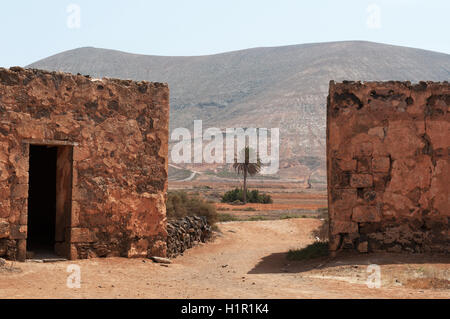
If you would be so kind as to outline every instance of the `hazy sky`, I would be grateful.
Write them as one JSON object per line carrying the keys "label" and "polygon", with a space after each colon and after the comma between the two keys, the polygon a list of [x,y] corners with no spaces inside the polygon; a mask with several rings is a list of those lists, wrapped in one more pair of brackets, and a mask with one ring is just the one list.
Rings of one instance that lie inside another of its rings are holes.
{"label": "hazy sky", "polygon": [[45,57],[67,50],[84,46],[91,46],[114,49],[135,53],[159,55],[202,55],[263,46],[275,46],[306,43],[348,40],[366,40],[433,50],[450,54],[450,20],[448,16],[450,9],[450,0],[306,0],[157,0],[135,0],[119,1],[111,0],[35,1],[15,0],[0,2],[0,25],[2,45],[0,49],[0,66],[7,67],[15,65],[23,66]]}

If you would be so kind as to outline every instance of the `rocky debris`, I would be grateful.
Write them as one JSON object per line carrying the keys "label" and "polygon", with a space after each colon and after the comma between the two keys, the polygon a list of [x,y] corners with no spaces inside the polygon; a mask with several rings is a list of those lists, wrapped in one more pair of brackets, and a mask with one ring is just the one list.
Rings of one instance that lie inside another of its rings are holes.
{"label": "rocky debris", "polygon": [[159,257],[153,256],[149,258],[156,263],[167,264],[171,264],[171,260],[170,259]]}
{"label": "rocky debris", "polygon": [[191,248],[200,243],[204,243],[210,239],[212,235],[212,231],[211,227],[208,223],[206,217],[192,216],[188,216],[183,219],[168,221],[167,226],[167,230],[168,234],[167,239],[167,255],[169,258],[173,258],[183,253],[187,249]]}
{"label": "rocky debris", "polygon": [[10,225],[8,221],[6,219],[0,218],[0,238],[8,238],[10,234]]}
{"label": "rocky debris", "polygon": [[5,259],[1,258],[0,259],[0,273],[4,272],[9,273],[18,273],[22,272],[22,269],[14,266],[14,262],[10,263],[9,265],[7,264]]}
{"label": "rocky debris", "polygon": [[420,253],[427,252],[450,252],[448,183],[450,179],[449,140],[450,119],[448,111],[450,106],[450,83],[421,82],[415,85],[408,82],[351,82],[335,83],[331,81],[330,86],[327,114],[327,146],[330,234],[330,250],[355,249],[362,253],[379,251]]}
{"label": "rocky debris", "polygon": [[362,253],[367,253],[368,251],[368,242],[366,241],[362,242],[360,242],[357,247],[357,250]]}
{"label": "rocky debris", "polygon": [[4,239],[0,239],[0,256],[5,256],[7,260],[8,259],[11,260],[15,260],[17,255],[17,244],[16,240]]}

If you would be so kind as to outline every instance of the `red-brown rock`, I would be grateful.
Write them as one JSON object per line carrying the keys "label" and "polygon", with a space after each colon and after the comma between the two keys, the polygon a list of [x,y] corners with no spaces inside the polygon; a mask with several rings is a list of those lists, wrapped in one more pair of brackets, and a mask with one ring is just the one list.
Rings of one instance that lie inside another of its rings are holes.
{"label": "red-brown rock", "polygon": [[350,186],[354,188],[358,188],[371,187],[373,184],[373,176],[370,174],[352,174],[350,180]]}
{"label": "red-brown rock", "polygon": [[353,208],[352,219],[352,221],[357,222],[379,222],[381,219],[381,215],[376,206],[358,206]]}
{"label": "red-brown rock", "polygon": [[18,68],[0,69],[0,245],[5,248],[0,255],[12,258],[25,258],[31,219],[28,209],[30,160],[32,150],[39,144],[55,151],[56,171],[56,184],[48,187],[57,189],[56,199],[55,246],[56,251],[71,259],[101,256],[141,256],[147,251],[164,254],[166,230],[165,217],[165,199],[167,187],[168,153],[169,91],[167,84],[113,79],[92,79],[85,76]]}
{"label": "red-brown rock", "polygon": [[[370,251],[421,252],[427,251],[450,252],[448,222],[450,215],[449,186],[450,174],[450,132],[450,83],[423,82],[413,85],[408,82],[346,82],[337,84],[332,81],[330,85],[327,114],[327,156],[330,223],[330,250],[337,251],[344,247],[354,248],[362,252]],[[362,235],[368,239],[363,240],[357,236]]]}

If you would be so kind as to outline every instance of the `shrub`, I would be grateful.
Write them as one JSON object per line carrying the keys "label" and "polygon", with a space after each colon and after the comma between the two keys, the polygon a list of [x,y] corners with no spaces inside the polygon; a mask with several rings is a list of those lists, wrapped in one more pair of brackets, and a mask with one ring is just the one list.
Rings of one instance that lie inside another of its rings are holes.
{"label": "shrub", "polygon": [[248,219],[250,221],[262,221],[269,220],[266,217],[262,216],[253,216]]}
{"label": "shrub", "polygon": [[282,220],[286,219],[301,218],[297,215],[283,214],[285,215],[281,215],[280,218]]}
{"label": "shrub", "polygon": [[230,214],[219,214],[218,217],[218,221],[223,222],[236,221],[240,220],[238,218]]}
{"label": "shrub", "polygon": [[184,192],[180,191],[174,192],[169,192],[166,204],[167,217],[171,219],[177,219],[182,218],[186,216],[203,216],[207,218],[209,224],[212,225],[216,222],[218,218],[215,206],[212,204],[207,202],[198,196],[193,196],[189,195]]}
{"label": "shrub", "polygon": [[318,211],[318,218],[323,219],[321,226],[313,231],[313,236],[319,238],[320,241],[327,241],[329,236],[329,226],[328,209],[326,208],[320,208]]}
{"label": "shrub", "polygon": [[314,258],[322,257],[330,255],[329,254],[329,247],[327,242],[316,242],[302,249],[294,250],[290,250],[287,255],[287,259],[290,260],[306,260]]}
{"label": "shrub", "polygon": [[[260,194],[258,190],[247,190],[247,202],[252,203],[259,203],[266,204],[273,203],[273,201],[270,195],[264,194]],[[243,190],[238,188],[234,188],[236,189],[226,192],[222,197],[222,202],[231,203],[233,203],[239,201],[243,202]]]}

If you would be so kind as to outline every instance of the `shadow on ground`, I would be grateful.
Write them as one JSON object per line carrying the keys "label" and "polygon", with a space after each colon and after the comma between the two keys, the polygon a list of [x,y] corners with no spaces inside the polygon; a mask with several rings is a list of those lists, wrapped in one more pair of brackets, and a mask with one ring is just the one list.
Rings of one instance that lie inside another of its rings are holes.
{"label": "shadow on ground", "polygon": [[325,269],[340,266],[365,266],[373,264],[382,265],[411,264],[448,264],[450,269],[450,255],[430,254],[406,254],[384,253],[356,254],[358,253],[343,252],[334,258],[328,257],[323,257],[302,261],[291,261],[286,258],[288,252],[272,253],[264,258],[252,269],[247,274],[299,273],[306,272],[316,269]]}

